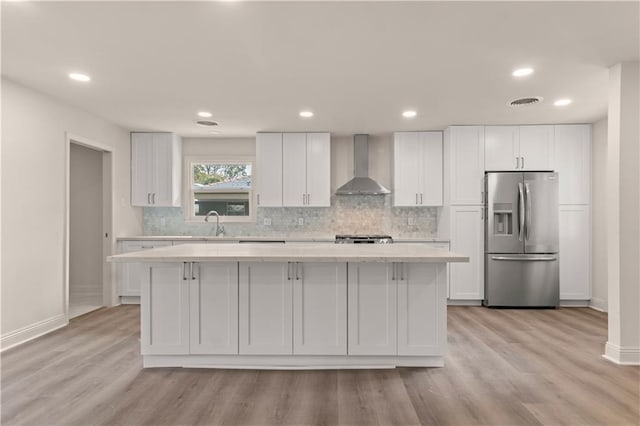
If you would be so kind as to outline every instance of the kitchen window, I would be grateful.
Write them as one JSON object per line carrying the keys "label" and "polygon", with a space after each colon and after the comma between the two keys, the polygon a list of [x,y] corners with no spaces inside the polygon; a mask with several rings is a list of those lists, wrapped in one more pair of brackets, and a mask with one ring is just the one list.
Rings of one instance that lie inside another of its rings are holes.
{"label": "kitchen window", "polygon": [[186,165],[188,188],[185,192],[188,196],[185,212],[188,221],[202,222],[208,212],[215,211],[219,214],[221,222],[251,222],[255,221],[252,184],[253,159],[241,158],[213,158],[191,157],[185,161]]}

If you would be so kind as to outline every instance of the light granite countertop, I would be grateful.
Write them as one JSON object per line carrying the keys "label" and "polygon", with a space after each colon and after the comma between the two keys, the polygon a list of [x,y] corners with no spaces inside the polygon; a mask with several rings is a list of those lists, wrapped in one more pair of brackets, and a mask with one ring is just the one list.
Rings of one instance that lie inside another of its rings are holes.
{"label": "light granite countertop", "polygon": [[[245,241],[249,240],[254,241],[276,241],[297,242],[334,242],[335,235],[305,237],[299,236],[225,236],[221,237],[207,236],[189,236],[181,235],[179,236],[137,236],[117,237],[116,241],[212,241]],[[432,238],[428,237],[422,238],[407,238],[399,237],[394,239],[395,243],[418,243],[422,242],[435,243],[449,243],[449,240],[440,238]]]}
{"label": "light granite countertop", "polygon": [[298,262],[421,262],[426,263],[461,262],[469,262],[469,257],[451,252],[447,250],[430,247],[426,245],[405,243],[385,244],[327,244],[310,242],[305,244],[288,245],[284,244],[264,244],[184,244],[122,254],[110,256],[106,259],[112,262],[214,262],[224,261],[273,262],[293,261]]}

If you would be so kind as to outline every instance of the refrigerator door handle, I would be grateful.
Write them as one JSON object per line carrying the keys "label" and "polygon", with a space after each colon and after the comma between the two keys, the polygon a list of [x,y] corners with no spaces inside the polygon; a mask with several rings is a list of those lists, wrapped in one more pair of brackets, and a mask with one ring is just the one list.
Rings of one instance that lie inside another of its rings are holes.
{"label": "refrigerator door handle", "polygon": [[525,210],[525,204],[524,197],[523,184],[518,182],[518,188],[519,192],[518,199],[518,205],[519,227],[518,240],[522,242],[525,220],[524,216]]}
{"label": "refrigerator door handle", "polygon": [[526,208],[526,215],[525,236],[525,240],[529,240],[530,229],[531,225],[531,202],[530,187],[528,183],[525,183],[525,192],[526,196],[525,200]]}
{"label": "refrigerator door handle", "polygon": [[501,261],[553,261],[558,260],[556,256],[548,256],[526,257],[503,256],[502,256],[492,256],[491,259]]}

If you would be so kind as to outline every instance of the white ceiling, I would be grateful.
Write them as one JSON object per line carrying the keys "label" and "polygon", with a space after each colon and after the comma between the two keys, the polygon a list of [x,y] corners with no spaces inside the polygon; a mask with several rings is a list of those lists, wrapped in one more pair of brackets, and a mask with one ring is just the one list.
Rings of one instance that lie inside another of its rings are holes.
{"label": "white ceiling", "polygon": [[[452,124],[505,124],[591,122],[606,116],[608,67],[619,62],[639,60],[639,1],[625,2],[327,2],[2,2],[2,75],[14,81],[31,87],[132,130],[174,131],[184,136],[212,136],[209,129],[195,125],[197,110],[209,110],[220,124],[218,137],[245,137],[260,131],[324,130],[341,135],[363,132],[377,134],[400,130],[436,130]],[[505,104],[517,97],[543,96],[542,104],[509,109]],[[514,79],[510,71],[525,64],[537,70],[530,78]],[[76,69],[89,74],[93,80],[86,84],[70,81],[66,75]],[[563,97],[573,98],[573,104],[563,108],[553,107],[553,100]],[[419,112],[415,119],[403,119],[401,111],[411,108]],[[297,113],[304,108],[316,112],[312,119],[301,119]]]}

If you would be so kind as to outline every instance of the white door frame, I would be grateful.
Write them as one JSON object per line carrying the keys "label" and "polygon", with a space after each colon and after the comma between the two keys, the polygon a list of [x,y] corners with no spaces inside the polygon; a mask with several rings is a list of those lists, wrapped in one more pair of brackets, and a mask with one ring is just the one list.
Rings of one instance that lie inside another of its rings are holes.
{"label": "white door frame", "polygon": [[102,302],[103,306],[113,306],[116,302],[113,266],[106,261],[106,256],[111,255],[114,251],[113,224],[113,178],[114,174],[113,153],[113,148],[87,138],[66,132],[65,137],[65,203],[64,226],[64,252],[63,275],[64,309],[65,320],[69,320],[69,260],[70,206],[70,152],[72,143],[102,152],[103,216],[103,244],[102,281],[103,295]]}

